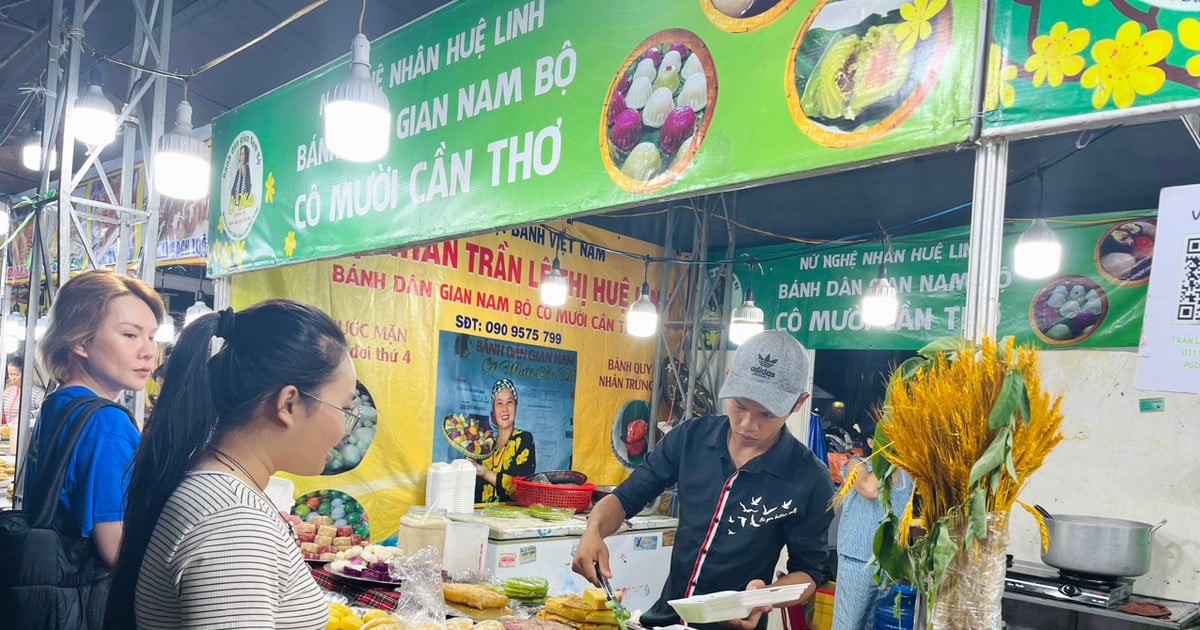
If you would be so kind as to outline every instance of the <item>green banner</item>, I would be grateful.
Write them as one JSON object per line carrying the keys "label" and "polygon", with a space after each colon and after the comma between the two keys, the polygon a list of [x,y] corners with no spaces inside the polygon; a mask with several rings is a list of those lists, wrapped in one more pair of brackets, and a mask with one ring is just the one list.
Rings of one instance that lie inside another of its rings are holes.
{"label": "green banner", "polygon": [[994,41],[989,48],[984,120],[989,129],[1106,112],[1115,112],[1200,99],[1200,3],[1193,0],[995,0]]}
{"label": "green banner", "polygon": [[377,40],[370,50],[375,79],[390,101],[392,124],[389,153],[378,164],[354,164],[332,157],[322,139],[322,98],[349,73],[343,58],[214,120],[209,273],[223,274],[485,232],[712,189],[952,145],[968,137],[980,6],[973,0],[532,0],[462,0]]}
{"label": "green banner", "polygon": [[[765,312],[767,329],[787,330],[811,349],[870,349],[915,350],[934,339],[961,330],[965,302],[969,252],[968,227],[917,234],[893,239],[890,254],[879,242],[798,250],[792,245],[746,250],[747,255],[762,262],[763,274],[752,278],[757,303]],[[1156,228],[1155,211],[1077,215],[1047,220],[1063,243],[1061,271],[1046,280],[1031,280],[1012,274],[1013,250],[1020,233],[1030,225],[1028,220],[1015,221],[1006,228],[1002,256],[999,335],[1049,348],[1103,348],[1136,347],[1139,341]],[[899,290],[900,314],[893,329],[867,329],[858,310],[863,292],[878,272],[881,261],[886,261],[886,275]]]}

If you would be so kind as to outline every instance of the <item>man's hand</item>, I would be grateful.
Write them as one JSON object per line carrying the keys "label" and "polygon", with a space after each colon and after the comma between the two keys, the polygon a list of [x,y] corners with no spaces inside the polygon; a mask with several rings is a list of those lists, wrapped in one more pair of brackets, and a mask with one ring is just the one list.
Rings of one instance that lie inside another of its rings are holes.
{"label": "man's hand", "polygon": [[[724,621],[724,625],[741,630],[754,630],[758,625],[763,614],[769,613],[772,609],[772,606],[761,606],[753,609],[748,616],[742,619]],[[758,579],[754,579],[748,583],[745,590],[754,590],[766,587],[765,581]]]}
{"label": "man's hand", "polygon": [[583,534],[573,560],[572,568],[574,572],[580,575],[593,584],[599,585],[595,568],[598,564],[604,576],[608,578],[612,577],[609,562],[609,551],[602,537],[589,530]]}

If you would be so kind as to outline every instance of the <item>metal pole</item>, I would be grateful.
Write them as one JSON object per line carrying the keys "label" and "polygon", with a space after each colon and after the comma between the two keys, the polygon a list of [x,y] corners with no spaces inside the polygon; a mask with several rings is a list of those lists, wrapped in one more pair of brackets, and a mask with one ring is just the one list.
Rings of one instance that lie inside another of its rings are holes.
{"label": "metal pole", "polygon": [[[78,94],[80,70],[81,42],[84,36],[85,6],[84,0],[75,0],[70,31],[71,40],[68,44],[68,67],[64,100],[68,108],[73,106]],[[57,277],[50,281],[54,294],[70,276],[70,262],[72,246],[70,213],[72,209],[70,198],[71,190],[60,190],[57,221],[57,240],[58,252]],[[75,118],[69,110],[64,117],[61,156],[62,161],[59,175],[60,187],[69,186],[76,180],[74,168]]]}
{"label": "metal pole", "polygon": [[977,342],[986,336],[995,337],[999,318],[999,276],[1001,269],[1001,261],[1008,164],[1008,140],[1003,138],[985,138],[977,152],[971,220],[966,301],[963,319],[963,335]]}
{"label": "metal pole", "polygon": [[[656,341],[654,362],[652,366],[652,379],[650,409],[650,429],[648,433],[648,450],[653,451],[657,441],[658,409],[661,399],[660,391],[664,375],[661,367],[663,362],[664,346],[669,343],[668,328],[666,323],[670,314],[670,306],[673,300],[660,300],[662,311],[660,319],[663,323],[655,337]],[[673,246],[673,234],[675,226],[673,220],[678,215],[668,206],[665,224],[666,230],[664,237],[664,257],[670,258]],[[667,288],[671,278],[671,264],[663,264],[660,286],[660,296],[666,296],[670,295]]]}
{"label": "metal pole", "polygon": [[708,276],[705,264],[707,260],[707,237],[711,213],[706,203],[701,215],[699,232],[693,246],[699,262],[697,278],[697,288],[704,286],[705,290],[699,290],[694,293],[693,310],[691,317],[692,330],[683,332],[689,336],[685,355],[689,369],[687,386],[685,392],[685,402],[683,419],[691,418],[693,411],[693,400],[700,364],[700,353],[701,321],[709,295],[708,284]]}
{"label": "metal pole", "polygon": [[[146,209],[149,217],[143,227],[143,252],[140,272],[142,280],[152,285],[155,279],[157,246],[161,205],[161,197],[153,185],[154,174],[148,165],[146,169],[148,190]],[[151,165],[157,149],[157,144],[164,131],[166,114],[166,101],[168,85],[166,77],[158,76],[155,80],[155,88],[151,121],[151,133],[148,145],[143,147],[144,164]],[[159,30],[158,51],[156,69],[167,71],[170,51],[173,10],[173,0],[163,0],[160,13],[161,21]]]}

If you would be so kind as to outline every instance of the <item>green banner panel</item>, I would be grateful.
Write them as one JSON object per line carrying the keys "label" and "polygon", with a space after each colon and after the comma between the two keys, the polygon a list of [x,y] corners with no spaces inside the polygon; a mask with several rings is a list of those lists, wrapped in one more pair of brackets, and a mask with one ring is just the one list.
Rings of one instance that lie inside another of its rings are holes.
{"label": "green banner panel", "polygon": [[390,152],[377,164],[354,164],[332,157],[322,139],[322,100],[348,73],[344,58],[214,120],[209,269],[214,275],[381,249],[508,227],[951,145],[968,137],[979,26],[979,3],[972,0],[532,0],[462,0],[377,40],[370,50],[375,79],[390,101],[392,118]]}
{"label": "green banner panel", "polygon": [[1193,0],[995,0],[993,42],[989,47],[984,120],[989,129],[1109,112],[1115,119],[1140,109],[1200,99],[1200,3]]}
{"label": "green banner panel", "polygon": [[[789,245],[748,250],[744,253],[761,262],[762,272],[752,279],[757,304],[765,311],[767,328],[787,330],[811,349],[871,349],[916,350],[932,340],[961,330],[965,303],[969,248],[968,227],[912,235],[893,239],[890,253],[878,242],[804,252]],[[1020,234],[1030,223],[1023,219],[1006,228],[1002,258],[999,336],[1015,336],[1019,343],[1031,342],[1046,348],[1135,348],[1139,343],[1156,228],[1155,211],[1070,216],[1047,220],[1063,243],[1061,271],[1049,278],[1034,281],[1012,274],[1013,249]],[[893,329],[870,329],[864,326],[859,308],[863,293],[886,260],[886,275],[899,289],[900,315]]]}

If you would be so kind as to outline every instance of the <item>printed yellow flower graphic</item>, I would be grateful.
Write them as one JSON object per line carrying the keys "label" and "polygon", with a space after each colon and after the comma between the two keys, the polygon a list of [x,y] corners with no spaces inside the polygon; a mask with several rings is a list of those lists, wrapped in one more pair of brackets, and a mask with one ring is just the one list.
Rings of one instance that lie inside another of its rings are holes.
{"label": "printed yellow flower graphic", "polygon": [[222,214],[219,218],[217,229],[219,234],[224,234],[226,229],[224,219]]}
{"label": "printed yellow flower graphic", "polygon": [[223,270],[230,268],[232,263],[229,245],[223,241],[218,241],[213,249],[213,260],[217,263],[219,268]]}
{"label": "printed yellow flower graphic", "polygon": [[268,175],[265,185],[265,200],[268,204],[272,203],[275,195],[275,179],[272,171]]}
{"label": "printed yellow flower graphic", "polygon": [[[1178,32],[1179,41],[1185,48],[1195,51],[1200,51],[1200,22],[1194,18],[1186,18],[1180,22]],[[1186,66],[1187,71],[1191,76],[1200,77],[1200,55],[1195,55],[1188,59]]]}
{"label": "printed yellow flower graphic", "polygon": [[1032,43],[1033,53],[1025,64],[1025,70],[1034,73],[1033,86],[1038,87],[1047,82],[1052,87],[1059,87],[1065,77],[1078,75],[1085,68],[1085,59],[1079,54],[1087,47],[1091,36],[1086,28],[1068,29],[1066,22],[1057,22],[1051,29],[1049,34],[1036,37]]}
{"label": "printed yellow flower graphic", "polygon": [[1141,25],[1135,22],[1126,22],[1117,32],[1115,39],[1101,39],[1091,49],[1091,55],[1096,64],[1085,71],[1080,84],[1085,88],[1094,90],[1092,100],[1093,107],[1099,109],[1105,106],[1110,98],[1118,108],[1127,108],[1133,104],[1136,96],[1147,96],[1160,90],[1165,82],[1165,72],[1154,65],[1166,58],[1174,43],[1171,34],[1163,30],[1156,30],[1143,34]]}
{"label": "printed yellow flower graphic", "polygon": [[248,255],[245,242],[243,239],[232,244],[232,248],[231,255],[233,263],[233,266],[241,267]]}
{"label": "printed yellow flower graphic", "polygon": [[1092,6],[1094,6],[1099,3],[1099,0],[1082,0],[1083,5],[1091,7]]}
{"label": "printed yellow flower graphic", "polygon": [[1010,107],[1014,104],[1016,96],[1015,88],[1009,83],[1018,76],[1018,68],[1011,64],[1004,64],[1003,54],[999,45],[992,43],[989,48],[984,109],[988,111],[996,110],[999,106]]}
{"label": "printed yellow flower graphic", "polygon": [[905,20],[897,26],[895,33],[897,38],[903,41],[899,52],[906,52],[914,48],[918,42],[929,38],[932,34],[932,26],[930,22],[947,5],[947,0],[913,0],[912,4],[903,4],[900,9],[901,17]]}
{"label": "printed yellow flower graphic", "polygon": [[295,251],[297,244],[296,236],[294,231],[289,231],[285,239],[284,248],[284,252],[287,257],[292,257]]}

